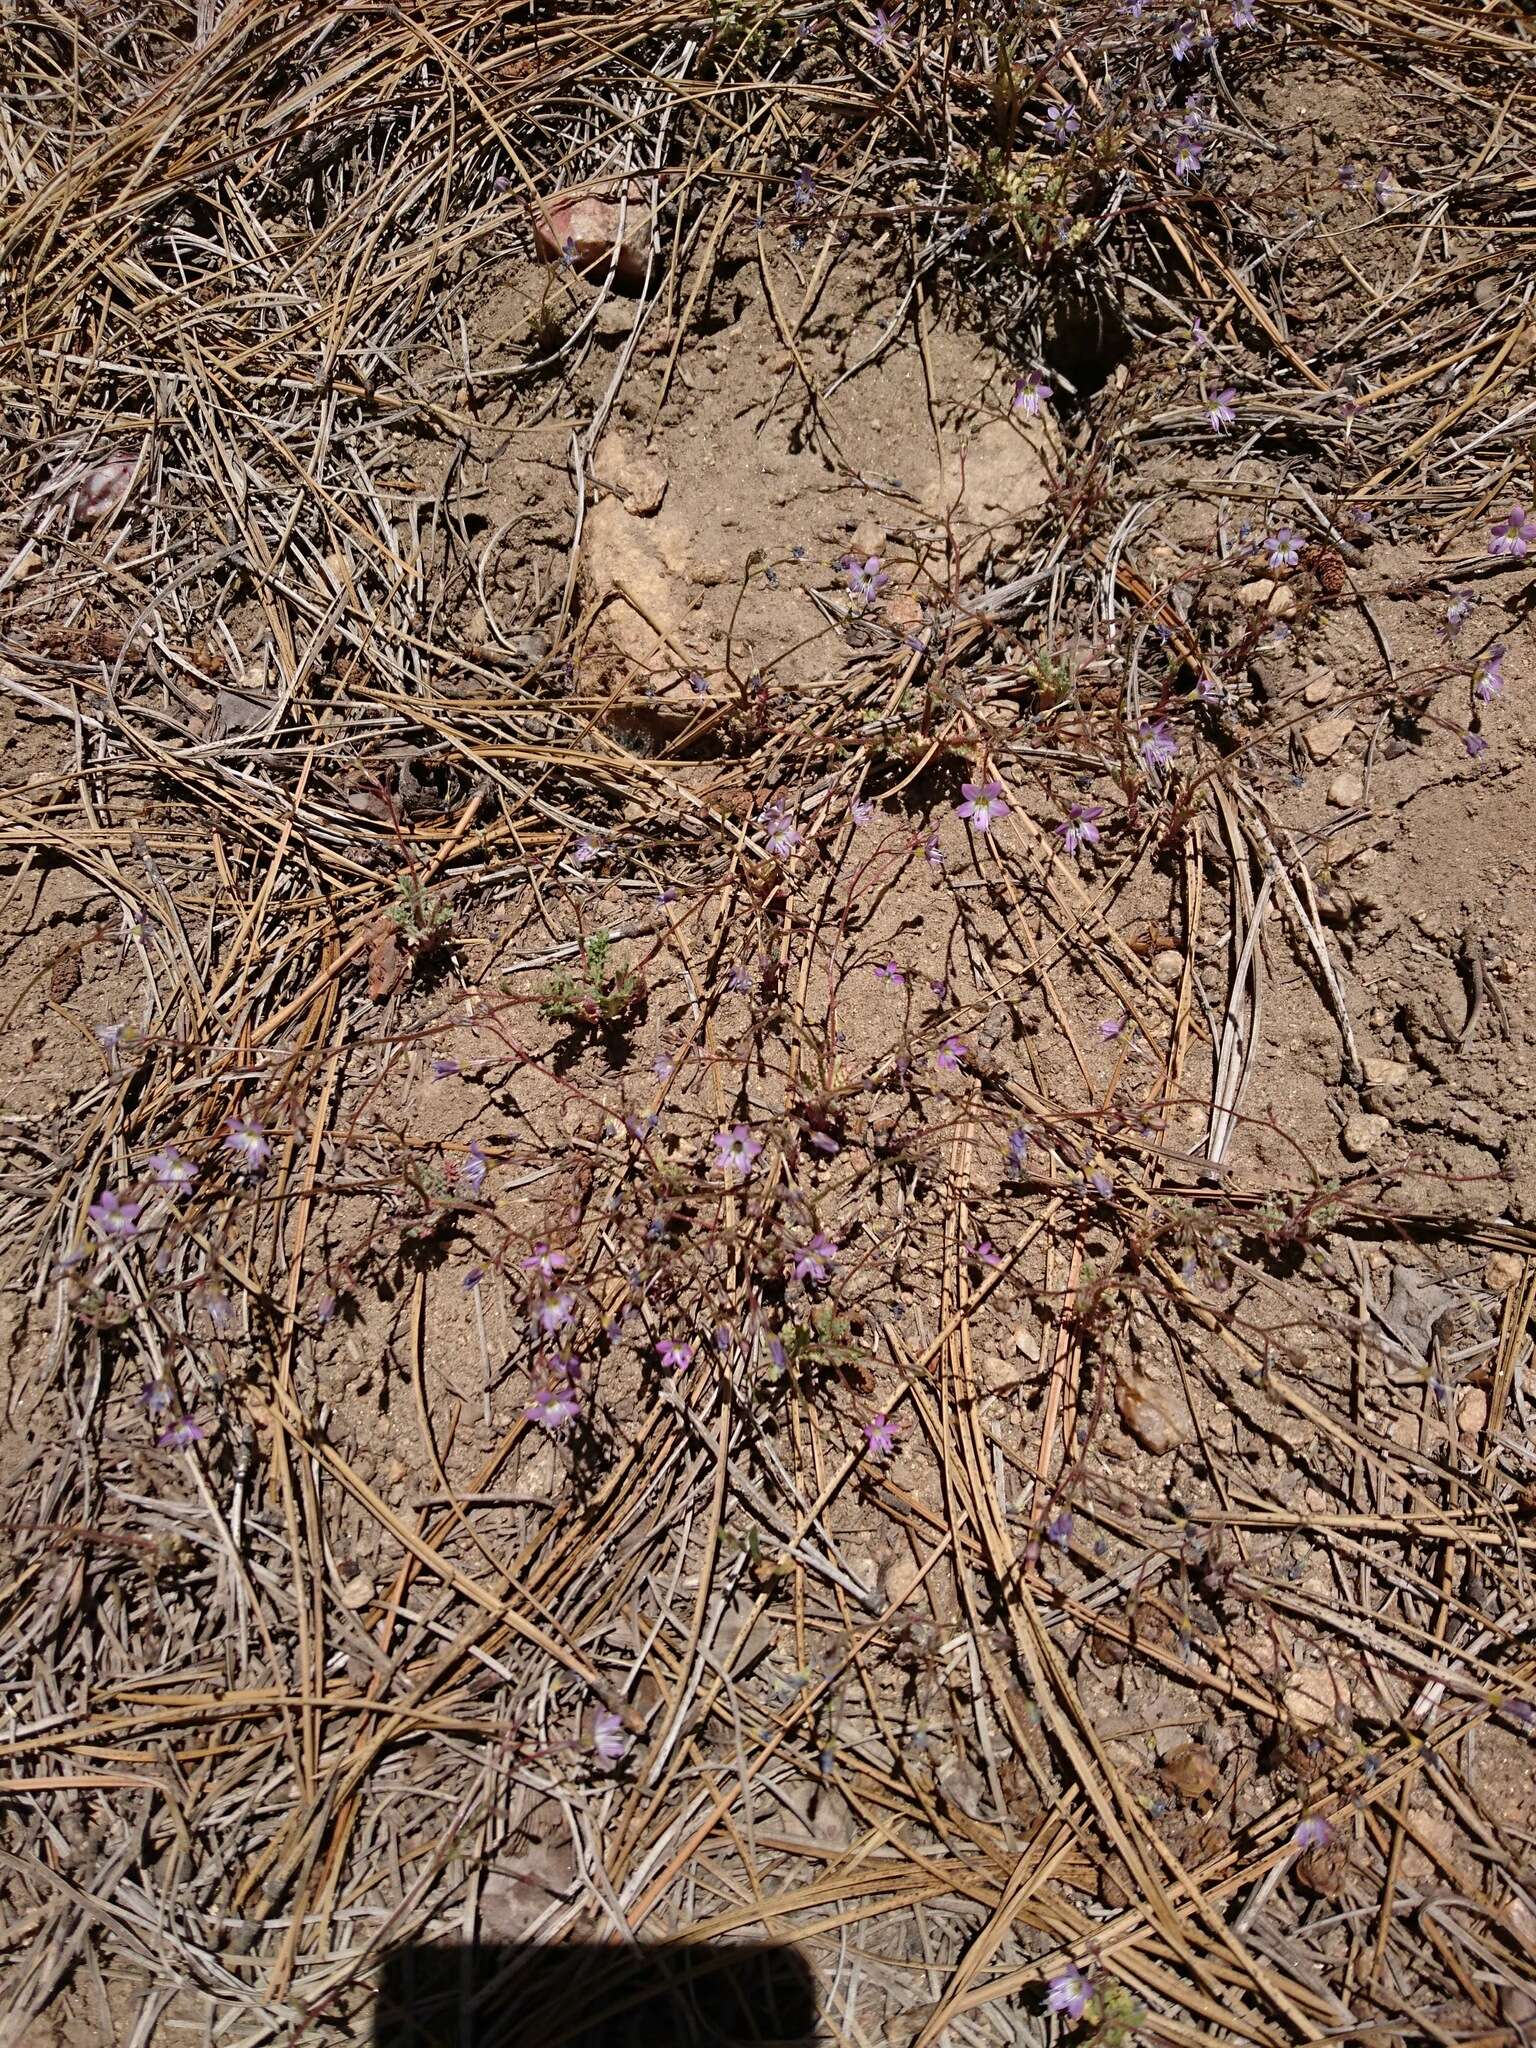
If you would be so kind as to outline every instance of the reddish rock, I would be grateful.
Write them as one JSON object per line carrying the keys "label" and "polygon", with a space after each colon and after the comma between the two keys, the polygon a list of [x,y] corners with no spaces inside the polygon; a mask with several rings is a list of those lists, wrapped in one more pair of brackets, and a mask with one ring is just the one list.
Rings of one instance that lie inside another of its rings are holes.
{"label": "reddish rock", "polygon": [[539,252],[548,262],[568,261],[580,273],[606,277],[611,264],[617,281],[634,287],[644,281],[651,238],[651,218],[639,180],[630,180],[627,201],[612,187],[599,191],[579,187],[538,202],[534,210],[534,233]]}

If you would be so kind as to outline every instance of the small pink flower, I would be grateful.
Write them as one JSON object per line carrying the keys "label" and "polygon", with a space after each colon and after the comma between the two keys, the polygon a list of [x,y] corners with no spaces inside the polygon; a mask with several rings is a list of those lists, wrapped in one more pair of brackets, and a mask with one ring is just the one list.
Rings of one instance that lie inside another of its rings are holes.
{"label": "small pink flower", "polygon": [[899,1430],[884,1411],[876,1411],[862,1426],[870,1457],[883,1458],[890,1456],[895,1449]]}
{"label": "small pink flower", "polygon": [[959,1072],[968,1049],[963,1039],[958,1036],[951,1036],[944,1043],[935,1056],[935,1066],[944,1072]]}
{"label": "small pink flower", "polygon": [[745,1177],[750,1173],[763,1148],[762,1144],[752,1136],[747,1126],[739,1123],[735,1127],[717,1132],[712,1139],[718,1155],[716,1163],[729,1172]]}
{"label": "small pink flower", "polygon": [[596,1715],[593,1726],[593,1752],[603,1762],[610,1765],[619,1762],[630,1748],[629,1738],[625,1734],[620,1716],[612,1712],[603,1712]]}
{"label": "small pink flower", "polygon": [[661,1338],[655,1346],[662,1367],[672,1372],[679,1373],[689,1368],[693,1363],[696,1347],[693,1342],[681,1342],[668,1338]]}
{"label": "small pink flower", "polygon": [[560,1429],[576,1418],[580,1411],[579,1398],[574,1388],[567,1384],[562,1386],[545,1386],[535,1390],[525,1410],[525,1419],[551,1430]]}
{"label": "small pink flower", "polygon": [[962,795],[965,800],[957,809],[957,816],[982,834],[988,833],[993,824],[1010,815],[1010,808],[1003,799],[1004,795],[1001,784],[995,781],[983,783],[966,783],[962,785]]}

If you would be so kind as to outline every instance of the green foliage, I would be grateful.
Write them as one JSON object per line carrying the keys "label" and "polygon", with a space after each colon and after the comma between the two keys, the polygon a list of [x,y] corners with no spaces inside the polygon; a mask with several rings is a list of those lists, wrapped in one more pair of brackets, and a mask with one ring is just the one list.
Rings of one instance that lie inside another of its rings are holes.
{"label": "green foliage", "polygon": [[445,940],[451,927],[453,914],[448,905],[428,893],[412,873],[401,876],[398,886],[399,896],[391,911],[404,943],[414,951],[426,951]]}
{"label": "green foliage", "polygon": [[545,1019],[592,1024],[616,1022],[631,1009],[643,993],[642,981],[632,969],[617,969],[610,960],[611,938],[606,934],[597,934],[585,942],[580,975],[562,969],[550,977],[540,997],[539,1012]]}

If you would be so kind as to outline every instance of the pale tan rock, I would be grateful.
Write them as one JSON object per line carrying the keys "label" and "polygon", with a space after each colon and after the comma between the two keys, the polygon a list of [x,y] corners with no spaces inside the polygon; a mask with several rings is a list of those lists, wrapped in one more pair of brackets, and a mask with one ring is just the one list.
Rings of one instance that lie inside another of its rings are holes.
{"label": "pale tan rock", "polygon": [[1401,1086],[1411,1079],[1415,1070],[1411,1063],[1385,1057],[1370,1057],[1362,1060],[1361,1067],[1363,1082],[1367,1089],[1374,1091],[1387,1091]]}
{"label": "pale tan rock", "polygon": [[1484,1285],[1494,1292],[1503,1293],[1511,1291],[1521,1280],[1525,1271],[1524,1262],[1518,1255],[1503,1251],[1494,1251],[1487,1260],[1483,1274]]}
{"label": "pale tan rock", "polygon": [[1286,1685],[1283,1696],[1286,1713],[1296,1727],[1305,1730],[1317,1730],[1329,1725],[1334,1719],[1339,1697],[1329,1672],[1316,1668],[1305,1668],[1294,1673]]}
{"label": "pale tan rock", "polygon": [[1292,616],[1296,609],[1295,596],[1289,585],[1270,578],[1259,578],[1241,586],[1238,592],[1239,600],[1253,606],[1262,606],[1269,616],[1279,618]]}
{"label": "pale tan rock", "polygon": [[1355,808],[1364,801],[1365,787],[1363,777],[1355,770],[1344,770],[1330,781],[1326,794],[1326,800],[1330,806],[1345,810]]}
{"label": "pale tan rock", "polygon": [[1151,963],[1153,976],[1161,984],[1168,987],[1176,986],[1182,978],[1185,966],[1183,955],[1176,950],[1166,949],[1155,954]]}
{"label": "pale tan rock", "polygon": [[1341,1145],[1347,1156],[1353,1159],[1368,1159],[1381,1149],[1391,1131],[1391,1119],[1379,1114],[1360,1112],[1349,1116],[1341,1130]]}
{"label": "pale tan rock", "polygon": [[1140,1375],[1122,1369],[1117,1378],[1116,1399],[1120,1418],[1128,1433],[1146,1450],[1155,1455],[1165,1455],[1188,1440],[1188,1431],[1170,1413],[1158,1392]]}
{"label": "pale tan rock", "polygon": [[1304,740],[1307,750],[1314,762],[1323,763],[1332,759],[1347,742],[1354,728],[1352,719],[1347,715],[1342,715],[1320,721],[1306,732]]}
{"label": "pale tan rock", "polygon": [[597,482],[618,495],[629,512],[642,517],[653,515],[660,509],[666,494],[668,480],[665,468],[653,453],[627,435],[611,433],[604,438],[594,472]]}
{"label": "pale tan rock", "polygon": [[1329,702],[1336,693],[1335,679],[1330,672],[1312,677],[1307,683],[1303,692],[1303,700],[1308,707],[1317,708]]}

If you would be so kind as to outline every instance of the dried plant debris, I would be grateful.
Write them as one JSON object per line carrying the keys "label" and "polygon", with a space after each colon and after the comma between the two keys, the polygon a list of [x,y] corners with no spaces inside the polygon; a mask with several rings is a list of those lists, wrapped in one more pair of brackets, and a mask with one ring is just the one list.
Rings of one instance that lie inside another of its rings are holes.
{"label": "dried plant debris", "polygon": [[416,1977],[452,2012],[487,1957],[486,2040],[593,2041],[617,1963],[654,1965],[633,2038],[683,2037],[653,2001],[667,1982],[731,2039],[1515,2042],[1533,2020],[1530,1316],[1536,1300],[1536,897],[1529,17],[1372,5],[815,10],[272,9],[99,2],[4,22],[0,552],[6,934],[0,1482],[4,2041],[381,2041]]}

